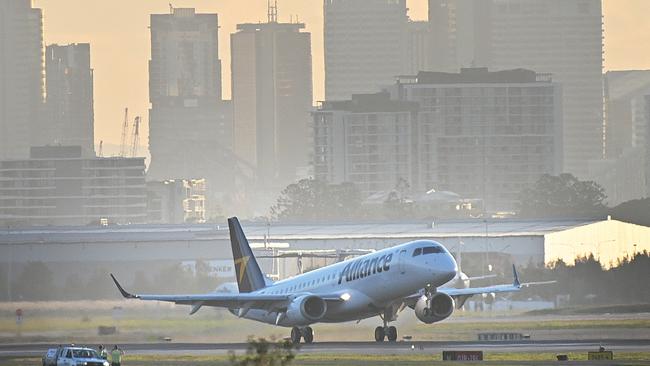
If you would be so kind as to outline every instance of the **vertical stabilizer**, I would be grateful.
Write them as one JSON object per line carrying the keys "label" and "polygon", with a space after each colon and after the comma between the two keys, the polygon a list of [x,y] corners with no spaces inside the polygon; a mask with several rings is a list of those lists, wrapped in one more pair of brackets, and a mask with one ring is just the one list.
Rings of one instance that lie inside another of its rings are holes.
{"label": "vertical stabilizer", "polygon": [[240,293],[246,293],[258,290],[265,287],[265,280],[260,268],[256,261],[247,239],[236,217],[228,218],[229,231],[234,263],[236,272],[237,281]]}

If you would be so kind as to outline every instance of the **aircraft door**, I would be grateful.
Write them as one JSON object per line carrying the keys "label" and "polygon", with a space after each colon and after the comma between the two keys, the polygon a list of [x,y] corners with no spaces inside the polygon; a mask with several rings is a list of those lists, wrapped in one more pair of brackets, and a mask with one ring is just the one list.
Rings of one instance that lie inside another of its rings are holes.
{"label": "aircraft door", "polygon": [[401,250],[399,254],[398,262],[398,266],[400,274],[405,274],[406,266],[406,250]]}

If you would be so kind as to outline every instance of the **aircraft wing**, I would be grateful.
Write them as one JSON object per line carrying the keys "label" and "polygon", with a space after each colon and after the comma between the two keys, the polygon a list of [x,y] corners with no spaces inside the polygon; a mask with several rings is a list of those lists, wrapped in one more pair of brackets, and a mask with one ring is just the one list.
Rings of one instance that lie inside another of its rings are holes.
{"label": "aircraft wing", "polygon": [[481,287],[460,289],[454,288],[439,288],[437,291],[448,295],[452,297],[470,296],[474,295],[490,293],[515,292],[521,290],[521,285],[509,284],[511,285],[500,285]]}
{"label": "aircraft wing", "polygon": [[[520,290],[524,287],[529,287],[533,285],[539,285],[555,283],[557,281],[550,281],[534,282],[520,283],[515,266],[512,266],[514,279],[512,284],[505,284],[481,287],[467,288],[438,288],[437,292],[445,293],[455,299],[457,308],[462,307],[469,297],[476,295],[493,293],[516,292]],[[421,294],[414,295],[408,299],[412,301],[423,295]]]}
{"label": "aircraft wing", "polygon": [[[280,311],[285,310],[294,297],[287,295],[282,295],[251,293],[238,293],[234,294],[222,293],[197,294],[187,295],[144,295],[132,294],[128,292],[123,288],[112,274],[110,275],[123,297],[130,299],[171,302],[183,305],[192,305],[193,308],[190,314],[194,314],[202,306],[208,306],[230,308],[264,309],[274,311]],[[344,300],[337,294],[326,295],[316,294],[325,301],[340,302]]]}
{"label": "aircraft wing", "polygon": [[490,274],[492,275],[486,275],[478,276],[468,277],[468,280],[471,281],[486,279],[497,277],[495,274]]}

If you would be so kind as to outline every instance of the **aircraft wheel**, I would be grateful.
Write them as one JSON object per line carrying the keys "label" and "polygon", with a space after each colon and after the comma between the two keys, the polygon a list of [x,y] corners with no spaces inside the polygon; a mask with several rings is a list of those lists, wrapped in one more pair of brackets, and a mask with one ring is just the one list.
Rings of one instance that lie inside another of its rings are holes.
{"label": "aircraft wheel", "polygon": [[395,342],[397,339],[397,331],[396,327],[392,326],[389,326],[387,330],[387,337],[390,342]]}
{"label": "aircraft wheel", "polygon": [[303,333],[303,338],[306,344],[310,344],[313,343],[314,336],[313,331],[314,330],[310,327],[305,327]]}
{"label": "aircraft wheel", "polygon": [[383,342],[385,337],[384,327],[376,327],[375,332],[375,341],[378,342]]}
{"label": "aircraft wheel", "polygon": [[299,344],[300,342],[301,336],[301,332],[299,328],[297,327],[293,327],[291,331],[291,340],[293,344]]}

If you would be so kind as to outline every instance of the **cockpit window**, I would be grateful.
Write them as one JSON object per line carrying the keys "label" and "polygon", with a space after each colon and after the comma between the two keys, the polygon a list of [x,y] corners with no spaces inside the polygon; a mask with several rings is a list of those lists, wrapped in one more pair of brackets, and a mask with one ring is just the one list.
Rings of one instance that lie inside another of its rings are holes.
{"label": "cockpit window", "polygon": [[429,246],[431,247],[426,247],[422,248],[423,252],[423,254],[427,254],[442,253],[442,249],[440,247],[436,246]]}
{"label": "cockpit window", "polygon": [[415,249],[414,254],[413,252],[413,257],[417,256],[422,254],[422,248],[419,248]]}

